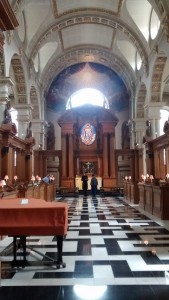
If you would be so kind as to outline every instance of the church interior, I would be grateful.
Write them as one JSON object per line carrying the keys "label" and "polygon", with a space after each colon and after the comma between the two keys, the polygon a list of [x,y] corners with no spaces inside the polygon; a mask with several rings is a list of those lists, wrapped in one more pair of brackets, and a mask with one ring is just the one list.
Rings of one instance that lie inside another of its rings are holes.
{"label": "church interior", "polygon": [[[30,300],[130,300],[169,299],[169,206],[168,201],[169,187],[169,0],[0,0],[0,299],[5,300],[21,299]],[[96,184],[96,196],[93,187],[93,176]]]}

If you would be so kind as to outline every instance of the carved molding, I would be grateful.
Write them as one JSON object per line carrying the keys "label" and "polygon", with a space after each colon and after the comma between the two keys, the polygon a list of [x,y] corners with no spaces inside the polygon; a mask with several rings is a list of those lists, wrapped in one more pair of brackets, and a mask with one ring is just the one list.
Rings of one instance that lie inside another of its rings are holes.
{"label": "carved molding", "polygon": [[153,73],[152,76],[151,93],[151,102],[160,102],[161,100],[161,89],[163,72],[167,58],[168,57],[162,56],[158,56],[160,57],[157,57],[154,67]]}
{"label": "carved molding", "polygon": [[45,39],[47,39],[51,33],[56,31],[61,32],[62,29],[76,24],[94,23],[95,24],[104,24],[107,26],[120,31],[124,33],[131,42],[135,46],[139,53],[143,63],[143,65],[146,71],[147,71],[147,56],[144,45],[139,39],[134,32],[134,31],[121,21],[118,18],[118,20],[110,18],[107,15],[103,17],[96,15],[93,13],[92,17],[91,14],[87,16],[87,15],[79,17],[75,16],[71,18],[71,19],[67,17],[64,19],[62,19],[62,22],[58,22],[49,28],[44,34],[40,36],[33,48],[30,55],[30,59],[34,58],[38,52],[42,44],[44,44]]}

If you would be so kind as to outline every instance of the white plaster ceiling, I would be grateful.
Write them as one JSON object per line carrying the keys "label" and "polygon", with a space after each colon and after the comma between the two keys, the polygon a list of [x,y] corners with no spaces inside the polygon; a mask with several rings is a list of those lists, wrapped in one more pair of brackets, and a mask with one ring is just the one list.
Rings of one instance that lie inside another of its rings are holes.
{"label": "white plaster ceiling", "polygon": [[[80,62],[95,62],[104,64],[115,70],[115,72],[123,74],[123,80],[127,82],[127,77],[129,82],[135,80],[137,70],[136,65],[136,57],[141,63],[142,71],[146,70],[147,59],[154,41],[150,40],[150,29],[149,24],[152,24],[153,28],[159,28],[159,23],[157,22],[156,13],[160,16],[158,9],[153,0],[73,0],[20,0],[11,1],[19,23],[18,34],[23,45],[25,53],[32,62],[41,82],[48,87],[56,75],[68,66]],[[151,17],[153,6],[154,2],[153,22],[151,22]]]}

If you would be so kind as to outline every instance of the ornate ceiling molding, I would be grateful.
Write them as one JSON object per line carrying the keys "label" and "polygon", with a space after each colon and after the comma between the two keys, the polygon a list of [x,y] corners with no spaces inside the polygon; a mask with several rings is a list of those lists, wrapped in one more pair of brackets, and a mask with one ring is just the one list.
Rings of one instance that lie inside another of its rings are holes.
{"label": "ornate ceiling molding", "polygon": [[151,102],[161,102],[161,93],[162,81],[162,77],[166,61],[167,61],[167,57],[162,55],[159,55],[156,60],[154,66],[153,72],[152,75],[151,92]]}
{"label": "ornate ceiling molding", "polygon": [[45,69],[41,81],[44,90],[48,90],[54,78],[62,71],[71,65],[83,62],[93,62],[98,63],[104,65],[108,67],[117,73],[122,79],[128,90],[133,91],[133,83],[136,79],[132,70],[132,68],[130,71],[128,66],[122,59],[103,49],[93,48],[94,49],[84,48],[76,48],[68,51],[61,56],[56,59],[56,57]]}
{"label": "ornate ceiling molding", "polygon": [[55,18],[59,18],[59,17],[72,14],[76,13],[76,14],[80,11],[81,13],[84,12],[88,11],[89,12],[97,11],[99,14],[99,12],[104,13],[102,12],[113,15],[112,14],[116,16],[119,15],[122,5],[124,1],[125,0],[119,0],[119,3],[118,8],[116,13],[115,11],[101,8],[93,7],[84,8],[82,7],[77,9],[67,10],[63,13],[59,14],[57,8],[56,0],[52,0],[53,9]]}
{"label": "ornate ceiling molding", "polygon": [[[73,16],[68,18],[68,15],[66,18],[59,22],[57,22],[47,30],[38,38],[36,36],[36,43],[32,48],[30,55],[30,59],[34,60],[33,59],[36,55],[44,42],[49,36],[52,32],[56,31],[61,32],[62,29],[68,27],[79,24],[91,24],[89,23],[100,24],[110,27],[115,30],[118,30],[126,35],[126,36],[136,48],[142,60],[144,69],[147,74],[147,67],[148,63],[147,61],[148,57],[144,44],[134,32],[131,28],[118,19],[114,18],[109,18],[109,16],[104,16],[93,15],[85,13],[85,15],[81,16],[78,17],[77,15],[73,17]],[[63,50],[64,48],[62,44]]]}

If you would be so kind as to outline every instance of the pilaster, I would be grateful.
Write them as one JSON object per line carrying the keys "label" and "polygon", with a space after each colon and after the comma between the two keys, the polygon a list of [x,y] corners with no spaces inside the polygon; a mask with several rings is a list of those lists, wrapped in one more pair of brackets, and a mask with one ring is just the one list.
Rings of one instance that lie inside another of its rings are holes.
{"label": "pilaster", "polygon": [[159,102],[157,103],[148,103],[150,104],[146,106],[147,113],[147,117],[151,123],[152,139],[154,139],[160,136],[160,120],[161,118],[160,109],[162,109],[164,105],[164,103],[159,103]]}
{"label": "pilaster", "polygon": [[145,119],[136,119],[134,120],[135,122],[135,127],[136,141],[136,145],[134,145],[138,147],[136,148],[142,148],[143,146],[143,138],[145,134],[145,129],[146,131],[145,127],[146,121]]}
{"label": "pilaster", "polygon": [[27,134],[28,125],[31,120],[31,114],[33,107],[31,105],[27,104],[22,105],[18,104],[20,105],[15,105],[15,108],[18,112],[17,118],[18,124],[18,137],[22,138],[20,139],[25,139],[25,138]]}
{"label": "pilaster", "polygon": [[35,144],[34,149],[36,150],[40,150],[44,149],[44,144],[45,136],[46,132],[45,131],[44,121],[39,120],[37,121],[32,121],[32,127],[33,135],[35,139]]}

